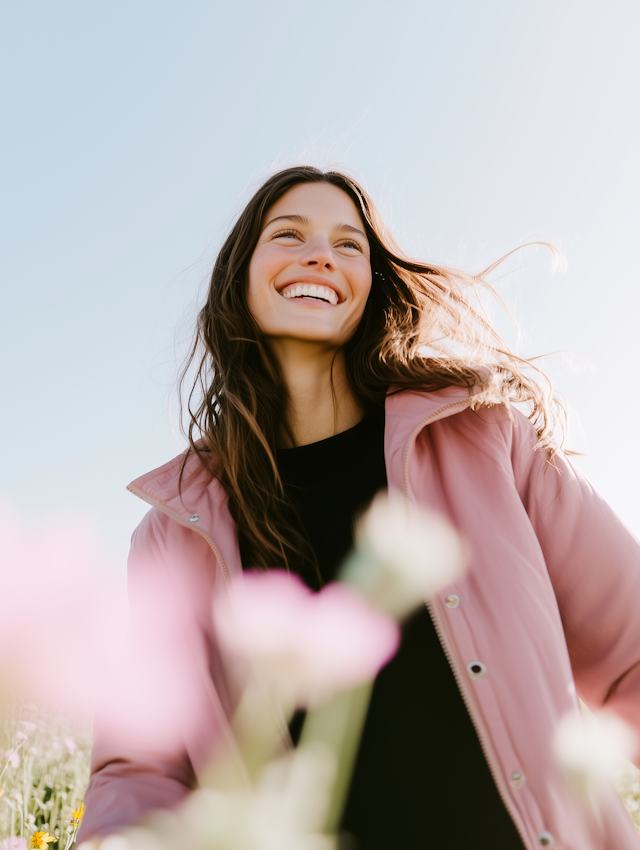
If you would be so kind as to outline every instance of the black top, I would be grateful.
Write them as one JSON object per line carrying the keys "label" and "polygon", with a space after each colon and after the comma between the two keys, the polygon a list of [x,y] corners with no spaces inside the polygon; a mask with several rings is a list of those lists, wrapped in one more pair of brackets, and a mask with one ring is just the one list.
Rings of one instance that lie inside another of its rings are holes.
{"label": "black top", "polygon": [[353,545],[354,522],[376,493],[387,488],[387,481],[384,454],[384,408],[368,414],[358,425],[351,429],[327,439],[304,446],[278,451],[276,459],[287,497],[297,511],[297,518],[292,517],[292,521],[298,521],[316,556],[321,578],[310,568],[302,576],[309,585],[315,589],[335,579],[339,567]]}
{"label": "black top", "polygon": [[[472,847],[497,847],[501,850],[523,850],[523,845],[493,781],[476,734],[426,607],[422,607],[403,625],[401,647],[375,681],[341,828],[355,837],[357,850],[423,850],[427,849],[468,850]],[[320,442],[277,452],[277,463],[288,497],[295,506],[302,527],[317,557],[320,578],[309,570],[303,577],[313,588],[332,580],[352,544],[354,519],[387,483],[384,456],[384,409],[370,413],[352,429]],[[300,733],[301,719],[298,715],[290,727],[295,741]]]}

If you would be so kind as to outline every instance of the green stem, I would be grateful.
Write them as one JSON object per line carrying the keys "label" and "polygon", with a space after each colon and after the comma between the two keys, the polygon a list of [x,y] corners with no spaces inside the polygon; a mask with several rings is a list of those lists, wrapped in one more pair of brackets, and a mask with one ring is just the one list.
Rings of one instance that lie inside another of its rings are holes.
{"label": "green stem", "polygon": [[336,756],[337,768],[330,799],[325,816],[324,830],[327,835],[335,834],[339,828],[349,786],[373,686],[373,682],[369,682],[356,688],[339,694],[323,705],[308,712],[304,725],[300,742],[301,747],[314,743],[321,743],[329,746]]}

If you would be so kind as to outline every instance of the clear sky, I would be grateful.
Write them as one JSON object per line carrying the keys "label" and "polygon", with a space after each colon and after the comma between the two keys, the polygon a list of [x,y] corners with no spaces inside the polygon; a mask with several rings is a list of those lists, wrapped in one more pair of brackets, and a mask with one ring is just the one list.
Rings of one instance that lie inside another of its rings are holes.
{"label": "clear sky", "polygon": [[586,453],[579,464],[627,522],[640,532],[637,363],[640,352],[638,242],[640,231],[640,4],[635,0],[414,0],[327,0],[292,4],[209,0],[28,0],[1,4],[0,17],[2,251],[0,256],[2,397],[0,489],[32,518],[62,506],[77,507],[98,520],[106,546],[123,565],[130,534],[146,507],[123,489],[130,480],[173,457],[183,445],[172,426],[175,378],[212,259],[242,203],[270,170],[298,162],[347,167],[368,186],[404,248],[421,257],[477,270],[511,248],[531,239],[546,239],[565,250],[568,271],[552,274],[549,255],[540,250],[523,253],[520,270],[500,282],[501,291],[521,325],[520,354],[567,351],[546,365],[573,410],[573,446]]}

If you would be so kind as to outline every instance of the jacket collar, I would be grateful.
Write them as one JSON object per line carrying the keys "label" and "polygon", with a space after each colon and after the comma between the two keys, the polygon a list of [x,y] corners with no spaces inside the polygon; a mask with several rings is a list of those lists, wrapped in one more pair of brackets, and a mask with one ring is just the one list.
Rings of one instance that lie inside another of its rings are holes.
{"label": "jacket collar", "polygon": [[[410,448],[413,441],[423,426],[458,412],[468,406],[482,387],[476,386],[470,390],[466,388],[450,387],[434,392],[411,391],[389,392],[385,404],[385,458],[390,486],[402,490],[403,457]],[[226,495],[217,479],[202,464],[196,454],[191,454],[184,465],[181,493],[179,485],[180,474],[184,461],[185,451],[165,464],[139,477],[129,484],[127,489],[151,505],[160,507],[186,521],[202,512],[203,501],[215,512],[226,507]]]}

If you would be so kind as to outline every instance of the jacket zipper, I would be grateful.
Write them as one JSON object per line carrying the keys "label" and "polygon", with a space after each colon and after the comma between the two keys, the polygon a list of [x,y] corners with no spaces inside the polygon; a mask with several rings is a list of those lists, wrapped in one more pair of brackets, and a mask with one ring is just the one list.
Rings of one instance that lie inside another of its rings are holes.
{"label": "jacket zipper", "polygon": [[[443,633],[434,604],[431,600],[426,600],[426,606],[430,614],[437,635],[445,655],[452,671],[462,699],[475,729],[482,751],[499,794],[507,811],[511,817],[525,847],[529,847],[519,815],[510,798],[504,791],[502,776],[496,769],[492,745],[480,719],[475,713],[474,707],[467,698],[460,675]],[[446,410],[457,407],[465,408],[469,403],[469,398],[464,400],[447,404],[427,416],[414,430],[409,437],[405,450],[403,465],[403,486],[405,499],[409,502],[409,456],[418,435],[429,422]]]}
{"label": "jacket zipper", "polygon": [[227,589],[231,590],[231,582],[228,570],[219,550],[213,541],[205,531],[193,524],[186,521],[177,514],[155,500],[149,498],[136,488],[128,486],[127,490],[145,502],[154,507],[177,522],[182,526],[199,534],[204,538],[212,550],[220,566]]}

